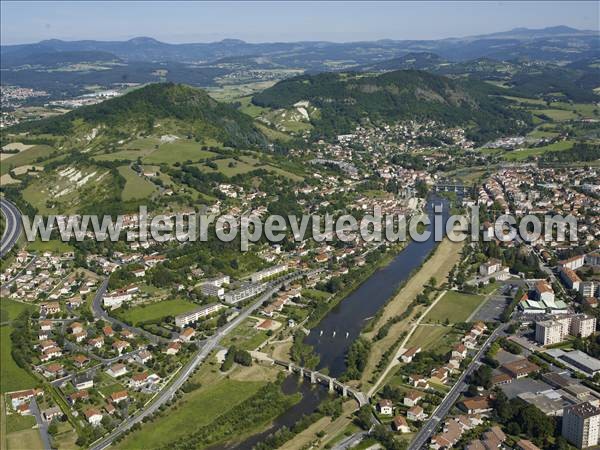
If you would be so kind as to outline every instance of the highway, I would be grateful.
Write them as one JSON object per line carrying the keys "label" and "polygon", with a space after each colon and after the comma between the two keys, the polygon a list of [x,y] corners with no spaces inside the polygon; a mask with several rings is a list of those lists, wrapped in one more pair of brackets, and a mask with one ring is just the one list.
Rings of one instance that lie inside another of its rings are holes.
{"label": "highway", "polygon": [[3,198],[0,201],[0,209],[6,220],[6,227],[2,235],[0,243],[0,258],[3,258],[14,246],[21,234],[22,228],[20,218],[21,214],[15,205]]}
{"label": "highway", "polygon": [[497,337],[506,328],[506,324],[500,324],[490,335],[478,351],[465,371],[461,374],[456,382],[444,399],[436,409],[430,418],[419,431],[409,446],[409,450],[418,450],[425,446],[429,441],[434,433],[438,425],[448,413],[459,397],[467,388],[466,378],[473,372],[479,361],[491,344]]}
{"label": "highway", "polygon": [[142,422],[143,419],[155,413],[161,406],[172,398],[201,363],[205,361],[212,351],[219,346],[220,341],[235,328],[245,320],[276,292],[277,292],[284,282],[293,280],[301,277],[305,275],[304,273],[293,273],[269,284],[269,288],[251,305],[243,311],[230,322],[222,327],[212,336],[206,340],[204,345],[180,371],[172,382],[158,394],[154,401],[141,411],[135,415],[126,419],[108,435],[100,440],[91,447],[91,450],[101,450],[111,445],[116,438],[135,424]]}

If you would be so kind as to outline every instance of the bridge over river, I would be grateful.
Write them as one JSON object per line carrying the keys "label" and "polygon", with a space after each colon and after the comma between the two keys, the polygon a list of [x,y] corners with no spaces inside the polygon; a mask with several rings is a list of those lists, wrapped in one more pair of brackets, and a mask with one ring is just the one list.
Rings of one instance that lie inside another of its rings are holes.
{"label": "bridge over river", "polygon": [[369,403],[369,399],[368,395],[352,387],[345,384],[334,378],[320,372],[302,367],[291,362],[273,359],[261,352],[250,352],[253,358],[259,361],[284,367],[288,372],[299,374],[301,378],[308,378],[313,385],[319,383],[327,386],[331,393],[337,393],[345,397],[350,396],[356,400],[360,407]]}
{"label": "bridge over river", "polygon": [[433,186],[433,190],[436,192],[453,192],[464,195],[468,193],[472,190],[472,187],[461,184],[449,183],[438,183]]}

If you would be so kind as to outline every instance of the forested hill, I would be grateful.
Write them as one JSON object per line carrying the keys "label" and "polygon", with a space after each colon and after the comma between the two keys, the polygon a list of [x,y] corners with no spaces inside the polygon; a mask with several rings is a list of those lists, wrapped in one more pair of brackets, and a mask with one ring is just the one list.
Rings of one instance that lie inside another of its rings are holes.
{"label": "forested hill", "polygon": [[288,108],[300,101],[307,101],[321,110],[318,118],[312,120],[318,134],[329,135],[351,131],[358,124],[366,121],[388,123],[395,121],[414,119],[418,120],[431,119],[441,121],[449,125],[468,125],[470,136],[480,142],[498,135],[516,132],[525,127],[531,118],[528,114],[511,109],[506,101],[494,94],[507,95],[505,91],[483,82],[469,80],[459,81],[421,71],[401,70],[374,76],[352,73],[326,73],[315,75],[306,75],[282,81],[253,97],[253,103],[260,106],[275,108]]}
{"label": "forested hill", "polygon": [[168,83],[146,85],[125,95],[94,105],[79,108],[64,115],[38,121],[25,123],[13,127],[14,131],[36,134],[50,133],[56,135],[68,135],[82,129],[87,132],[91,127],[104,126],[108,131],[125,135],[143,131],[152,132],[155,125],[161,122],[168,125],[167,130],[191,135],[200,139],[211,138],[233,147],[261,147],[267,145],[267,139],[254,125],[252,118],[238,111],[229,105],[220,103],[213,99],[203,90],[184,85]]}

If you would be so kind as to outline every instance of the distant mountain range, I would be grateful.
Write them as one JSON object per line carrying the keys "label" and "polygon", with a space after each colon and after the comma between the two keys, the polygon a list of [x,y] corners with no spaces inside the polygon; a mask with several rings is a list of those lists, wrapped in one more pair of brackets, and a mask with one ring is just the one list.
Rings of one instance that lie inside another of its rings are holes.
{"label": "distant mountain range", "polygon": [[125,41],[74,41],[48,40],[33,44],[0,46],[2,83],[47,91],[51,96],[29,100],[32,104],[73,97],[89,92],[89,85],[110,88],[127,83],[173,82],[205,87],[281,80],[299,73],[316,74],[324,72],[383,72],[399,70],[424,70],[435,74],[491,81],[518,88],[525,95],[542,96],[559,91],[573,101],[594,101],[598,99],[593,91],[598,85],[600,53],[600,36],[598,32],[560,26],[535,30],[523,28],[485,35],[437,40],[383,40],[368,42],[335,43],[319,41],[309,42],[251,43],[233,39],[210,43],[168,44],[144,36]]}
{"label": "distant mountain range", "polygon": [[518,28],[509,31],[477,36],[436,40],[383,40],[367,42],[336,43],[320,41],[262,43],[249,43],[235,39],[226,39],[218,42],[204,43],[171,44],[158,41],[149,37],[139,37],[126,41],[65,41],[53,39],[30,44],[0,46],[4,66],[4,59],[23,61],[29,57],[39,59],[42,53],[64,59],[63,52],[103,52],[99,57],[105,58],[108,52],[117,58],[129,61],[147,61],[208,62],[229,57],[252,56],[266,56],[283,65],[317,69],[328,59],[351,59],[358,65],[401,56],[411,52],[430,52],[455,61],[484,57],[499,59],[525,58],[547,60],[573,60],[597,56],[600,48],[598,31],[579,30],[563,26],[541,29]]}

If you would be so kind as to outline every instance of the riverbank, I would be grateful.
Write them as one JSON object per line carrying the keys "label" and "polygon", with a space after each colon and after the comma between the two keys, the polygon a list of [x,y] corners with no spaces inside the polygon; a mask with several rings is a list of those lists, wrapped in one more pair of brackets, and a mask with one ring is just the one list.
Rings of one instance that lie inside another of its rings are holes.
{"label": "riverbank", "polygon": [[[410,277],[406,283],[385,306],[370,329],[362,333],[363,337],[372,342],[378,330],[390,319],[403,313],[429,281],[432,277],[436,279],[437,286],[441,286],[445,281],[451,269],[460,259],[462,244],[453,242],[445,238],[436,248],[431,256],[420,268],[417,272]],[[368,360],[360,381],[363,387],[374,383],[373,377],[378,363],[389,348],[397,343],[403,333],[407,332],[416,315],[422,312],[422,308],[416,308],[408,318],[392,325],[385,337],[372,343]]]}
{"label": "riverbank", "polygon": [[347,286],[333,295],[328,302],[326,309],[319,310],[318,314],[313,314],[306,323],[306,329],[313,329],[321,320],[350,295],[358,289],[377,271],[389,265],[406,247],[406,243],[401,243],[389,248],[378,260],[363,267],[353,283]]}

